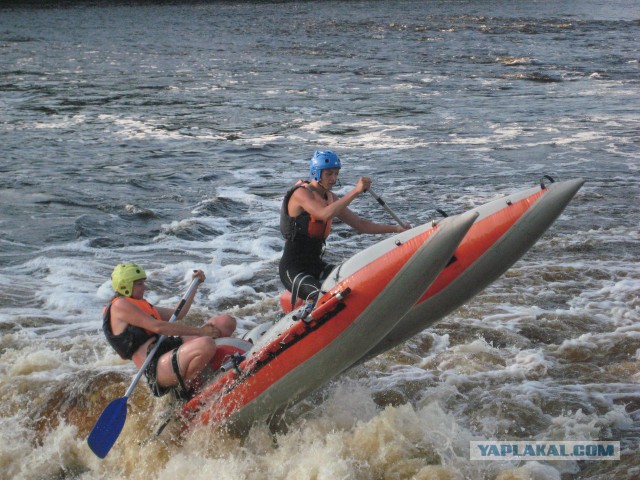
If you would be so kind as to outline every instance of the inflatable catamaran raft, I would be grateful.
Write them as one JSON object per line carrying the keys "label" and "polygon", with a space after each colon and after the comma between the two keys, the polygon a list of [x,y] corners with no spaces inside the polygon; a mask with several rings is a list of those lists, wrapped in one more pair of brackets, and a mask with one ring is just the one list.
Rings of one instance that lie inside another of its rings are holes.
{"label": "inflatable catamaran raft", "polygon": [[242,357],[234,356],[222,367],[223,372],[203,389],[196,397],[187,403],[182,412],[189,422],[200,424],[223,423],[235,430],[245,430],[256,420],[298,400],[356,362],[385,338],[433,282],[451,259],[455,250],[475,221],[477,214],[472,212],[421,228],[415,235],[394,243],[392,248],[356,268],[352,268],[350,259],[343,265],[350,273],[341,277],[321,296],[309,313],[302,307],[289,313],[251,343],[235,339],[220,339],[219,348],[230,347],[245,351]]}
{"label": "inflatable catamaran raft", "polygon": [[299,307],[277,322],[260,325],[242,339],[218,339],[217,361],[224,363],[217,375],[179,411],[187,426],[206,424],[227,427],[234,431],[246,431],[255,421],[268,417],[299,400],[340,373],[405,341],[459,307],[493,282],[522,256],[552,224],[584,183],[582,179],[556,183],[548,176],[539,185],[498,199],[462,214],[430,222],[386,239],[358,253],[336,268],[323,283],[319,300],[312,308]]}

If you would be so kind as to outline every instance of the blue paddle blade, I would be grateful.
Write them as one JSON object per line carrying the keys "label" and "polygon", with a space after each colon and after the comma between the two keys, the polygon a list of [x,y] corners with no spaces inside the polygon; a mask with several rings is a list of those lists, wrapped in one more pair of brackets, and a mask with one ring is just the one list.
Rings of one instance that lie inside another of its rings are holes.
{"label": "blue paddle blade", "polygon": [[91,449],[98,457],[103,458],[108,454],[121,432],[125,422],[127,413],[127,397],[122,397],[111,402],[105,409],[94,426],[87,440],[88,444]]}

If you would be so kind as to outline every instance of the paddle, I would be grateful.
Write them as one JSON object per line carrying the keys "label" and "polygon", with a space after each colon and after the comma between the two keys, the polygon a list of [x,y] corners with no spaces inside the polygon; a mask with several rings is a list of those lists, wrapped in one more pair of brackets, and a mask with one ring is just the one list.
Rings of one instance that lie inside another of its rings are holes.
{"label": "paddle", "polygon": [[[124,396],[113,401],[107,406],[100,416],[93,428],[87,440],[88,444],[91,449],[98,457],[103,458],[108,454],[121,432],[126,420],[128,398],[131,394],[159,347],[166,337],[165,335],[161,335],[158,339],[153,350],[149,353],[140,369],[127,390]],[[195,289],[199,281],[199,278],[194,278],[192,282],[169,321],[169,323],[175,322],[188,298]]]}
{"label": "paddle", "polygon": [[406,228],[407,224],[400,219],[390,208],[382,198],[376,194],[373,190],[369,189],[368,191],[377,201],[394,219],[401,227]]}

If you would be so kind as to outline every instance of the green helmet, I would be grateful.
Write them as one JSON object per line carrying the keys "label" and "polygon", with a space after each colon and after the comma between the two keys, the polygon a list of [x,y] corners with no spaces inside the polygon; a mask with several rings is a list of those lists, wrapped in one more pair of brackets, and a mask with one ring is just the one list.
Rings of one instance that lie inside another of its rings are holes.
{"label": "green helmet", "polygon": [[136,280],[145,279],[147,278],[146,274],[143,268],[134,263],[125,263],[123,264],[118,264],[114,269],[111,275],[111,281],[113,289],[117,292],[125,296],[130,297],[133,289],[133,284]]}

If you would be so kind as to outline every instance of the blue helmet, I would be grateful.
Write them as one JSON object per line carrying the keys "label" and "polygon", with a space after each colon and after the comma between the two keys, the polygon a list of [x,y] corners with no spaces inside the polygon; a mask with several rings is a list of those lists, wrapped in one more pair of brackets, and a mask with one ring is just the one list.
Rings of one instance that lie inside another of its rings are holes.
{"label": "blue helmet", "polygon": [[334,152],[326,150],[328,151],[315,151],[315,152],[310,162],[310,175],[312,179],[318,181],[320,180],[321,172],[324,169],[336,168],[341,169],[341,163],[339,157]]}

